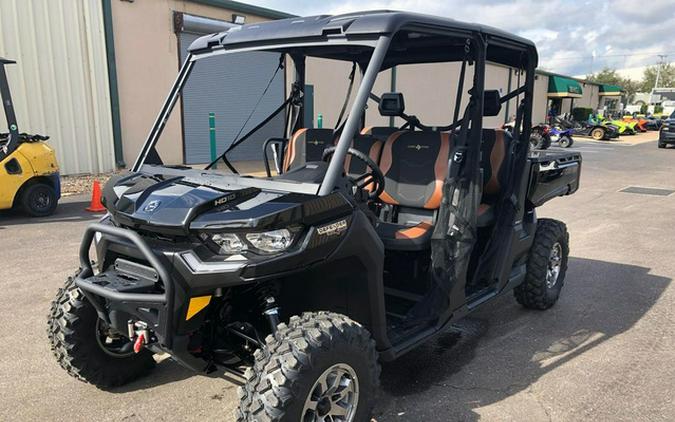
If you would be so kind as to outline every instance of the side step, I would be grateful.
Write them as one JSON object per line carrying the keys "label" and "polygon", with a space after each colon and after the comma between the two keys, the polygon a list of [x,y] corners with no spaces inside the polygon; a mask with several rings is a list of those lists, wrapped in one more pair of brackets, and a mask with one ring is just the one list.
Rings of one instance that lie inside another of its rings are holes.
{"label": "side step", "polygon": [[388,287],[384,287],[384,291],[385,295],[387,295],[414,302],[419,302],[424,297],[421,295],[393,288]]}

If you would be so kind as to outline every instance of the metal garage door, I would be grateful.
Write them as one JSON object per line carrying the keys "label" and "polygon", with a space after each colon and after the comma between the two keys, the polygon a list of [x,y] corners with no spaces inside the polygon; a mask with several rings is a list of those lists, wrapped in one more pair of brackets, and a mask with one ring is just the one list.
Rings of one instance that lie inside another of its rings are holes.
{"label": "metal garage door", "polygon": [[[279,55],[275,53],[257,52],[248,52],[214,57],[197,62],[183,91],[183,124],[185,159],[186,164],[206,163],[210,161],[209,125],[209,112],[215,113],[216,121],[217,150],[220,155],[232,142],[256,104],[278,65]],[[262,160],[262,143],[269,137],[283,136],[284,117],[282,112],[255,135],[227,155],[231,161]],[[278,71],[267,93],[262,99],[252,117],[241,132],[241,136],[257,125],[284,101],[284,71]],[[189,45],[201,35],[190,32],[180,32],[179,37],[181,61],[185,59]]]}

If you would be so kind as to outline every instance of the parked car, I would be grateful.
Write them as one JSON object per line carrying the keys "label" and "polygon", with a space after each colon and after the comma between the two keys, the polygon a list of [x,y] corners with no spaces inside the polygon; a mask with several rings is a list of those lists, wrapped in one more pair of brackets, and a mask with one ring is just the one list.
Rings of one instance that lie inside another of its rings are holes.
{"label": "parked car", "polygon": [[661,127],[659,133],[658,148],[665,148],[669,144],[675,144],[675,110],[669,117],[668,119],[662,121]]}

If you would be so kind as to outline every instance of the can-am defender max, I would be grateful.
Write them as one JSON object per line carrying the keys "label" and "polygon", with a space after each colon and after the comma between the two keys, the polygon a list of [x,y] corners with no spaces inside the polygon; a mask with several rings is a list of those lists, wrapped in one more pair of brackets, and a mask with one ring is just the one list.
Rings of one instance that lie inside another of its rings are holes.
{"label": "can-am defender max", "polygon": [[[131,172],[108,183],[103,192],[109,215],[86,229],[80,252],[81,271],[58,292],[49,317],[49,335],[57,360],[72,376],[106,389],[137,379],[154,365],[153,353],[166,352],[183,365],[201,372],[222,371],[243,378],[237,420],[306,421],[366,421],[373,409],[380,370],[378,360],[391,361],[447,329],[452,322],[512,289],[518,302],[528,308],[547,309],[557,301],[567,268],[568,236],[563,222],[537,218],[535,208],[553,197],[574,193],[578,186],[581,158],[576,152],[528,152],[537,50],[529,41],[492,28],[429,16],[396,12],[369,12],[345,15],[298,18],[248,25],[196,40]],[[217,160],[229,168],[228,175],[210,165],[205,170],[163,165],[154,145],[194,65],[202,60],[243,51],[277,52],[296,75],[289,97],[275,112],[286,114],[286,135],[265,141],[265,149],[275,151],[267,177],[240,176],[226,154],[251,136],[261,125],[235,141]],[[395,66],[456,61],[461,67],[453,119],[445,126],[432,127],[405,113],[402,93],[372,94],[376,75]],[[303,128],[305,58],[343,60],[361,70],[360,84],[346,121],[335,130]],[[524,84],[502,96],[483,87],[487,62],[509,66],[524,73]],[[483,127],[483,116],[495,116],[510,98],[519,102],[514,134]],[[367,101],[373,100],[381,114],[405,121],[401,128],[364,128]],[[94,242],[98,264],[90,263],[89,250]]]}

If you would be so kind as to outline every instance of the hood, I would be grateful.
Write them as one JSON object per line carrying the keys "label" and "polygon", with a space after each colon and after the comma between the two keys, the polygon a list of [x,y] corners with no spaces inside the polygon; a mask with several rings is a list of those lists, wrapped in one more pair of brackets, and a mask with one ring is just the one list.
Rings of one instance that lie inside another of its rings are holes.
{"label": "hood", "polygon": [[260,181],[260,186],[251,186],[253,179],[231,177],[224,181],[219,177],[209,178],[207,174],[196,171],[187,170],[174,172],[181,174],[136,173],[111,178],[103,189],[103,203],[110,213],[114,221],[123,226],[169,235],[185,235],[192,231],[217,231],[225,229],[275,229],[297,224],[312,224],[336,213],[347,214],[351,209],[351,203],[338,193],[322,197],[300,193],[287,192],[264,188],[266,181]]}
{"label": "hood", "polygon": [[186,182],[183,177],[172,177],[154,176],[137,173],[125,177],[112,179],[106,184],[103,194],[103,203],[114,218],[122,224],[140,227],[174,228],[184,232],[195,217],[206,212],[225,211],[255,197],[261,193],[260,189],[252,187],[230,186],[226,189]]}

